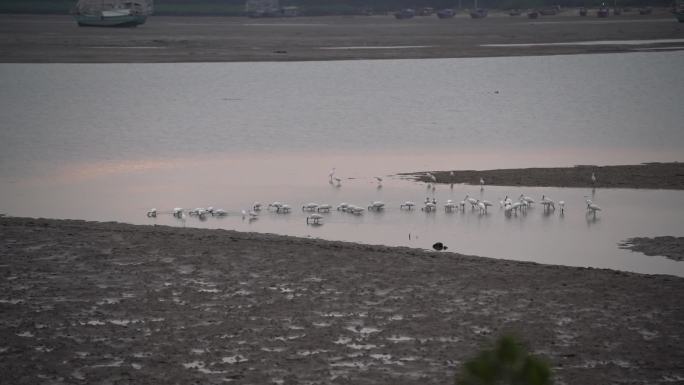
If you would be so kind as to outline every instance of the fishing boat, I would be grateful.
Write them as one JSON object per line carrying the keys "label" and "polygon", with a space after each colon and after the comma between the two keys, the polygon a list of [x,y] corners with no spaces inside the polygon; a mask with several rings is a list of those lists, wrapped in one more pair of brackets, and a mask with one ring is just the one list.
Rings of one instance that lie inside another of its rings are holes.
{"label": "fishing boat", "polygon": [[674,7],[673,12],[679,23],[684,23],[684,0],[678,0]]}
{"label": "fishing boat", "polygon": [[598,9],[597,13],[597,17],[602,18],[606,18],[608,17],[610,13],[610,9],[604,5],[603,5]]}
{"label": "fishing boat", "polygon": [[410,8],[407,8],[402,10],[395,13],[394,15],[396,19],[410,19],[414,17],[415,15],[415,10]]}
{"label": "fishing boat", "polygon": [[475,19],[479,19],[484,18],[488,15],[488,10],[484,8],[478,8],[477,0],[474,0],[474,5],[473,9],[470,13],[471,18]]}
{"label": "fishing boat", "polygon": [[73,15],[79,26],[108,27],[135,27],[145,23],[148,15],[152,13],[152,0],[79,0],[73,11]]}
{"label": "fishing boat", "polygon": [[453,9],[442,9],[437,12],[437,17],[440,19],[454,18],[455,13]]}

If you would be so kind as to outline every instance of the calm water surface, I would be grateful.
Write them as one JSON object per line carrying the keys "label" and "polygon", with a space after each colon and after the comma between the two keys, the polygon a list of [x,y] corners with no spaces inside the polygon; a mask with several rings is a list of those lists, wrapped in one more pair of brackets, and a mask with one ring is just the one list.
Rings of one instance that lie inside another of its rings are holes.
{"label": "calm water surface", "polygon": [[[235,229],[424,248],[439,240],[461,253],[567,265],[605,267],[639,272],[684,275],[684,264],[617,249],[617,243],[630,236],[684,235],[684,191],[604,190],[499,187],[439,186],[433,196],[441,203],[469,195],[497,202],[502,196],[524,193],[538,199],[543,193],[568,204],[566,215],[545,215],[539,206],[524,216],[506,218],[496,205],[489,214],[401,212],[397,205],[406,200],[422,201],[433,194],[422,184],[387,177],[379,190],[374,178],[406,171],[433,169],[474,169],[585,164],[631,164],[646,161],[684,161],[681,98],[684,93],[684,52],[542,57],[342,62],[175,64],[0,64],[0,212],[21,216],[36,216]],[[336,212],[326,215],[323,227],[306,226],[300,209],[289,215],[263,213],[257,221],[244,221],[237,213],[254,202],[285,201],[296,208],[309,201],[336,204],[344,201],[364,206],[377,198],[388,203],[387,211],[358,217]],[[166,214],[152,221],[145,217],[146,208],[199,207],[210,206],[225,208],[235,215],[220,219],[178,221]],[[595,219],[585,217],[582,196],[591,194],[604,211]],[[328,183],[328,173],[333,166],[342,180],[340,188]]]}

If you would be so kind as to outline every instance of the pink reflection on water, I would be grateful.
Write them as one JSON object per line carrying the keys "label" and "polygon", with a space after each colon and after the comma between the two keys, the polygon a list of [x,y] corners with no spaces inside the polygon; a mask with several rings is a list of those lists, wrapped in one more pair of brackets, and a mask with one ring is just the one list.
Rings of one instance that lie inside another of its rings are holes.
{"label": "pink reflection on water", "polygon": [[581,148],[511,149],[502,148],[490,149],[483,148],[451,151],[443,148],[418,150],[412,149],[380,151],[336,152],[265,152],[220,153],[197,155],[183,155],[171,158],[128,160],[105,162],[88,162],[66,165],[55,174],[57,181],[70,182],[113,177],[144,175],[156,181],[207,183],[233,179],[236,186],[263,185],[318,184],[321,178],[327,178],[331,168],[336,167],[336,176],[342,178],[369,178],[405,172],[436,170],[482,170],[502,168],[563,167],[585,164],[603,165],[634,164],[645,162],[663,162],[683,160],[681,151],[656,149],[612,148],[598,148],[585,147]]}

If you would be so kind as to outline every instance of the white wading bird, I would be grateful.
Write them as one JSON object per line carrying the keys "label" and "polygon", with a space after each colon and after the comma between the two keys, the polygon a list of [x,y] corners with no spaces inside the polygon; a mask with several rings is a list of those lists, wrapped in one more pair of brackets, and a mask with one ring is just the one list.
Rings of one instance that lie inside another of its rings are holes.
{"label": "white wading bird", "polygon": [[596,176],[595,176],[594,172],[592,172],[591,179],[593,185],[595,185],[597,180]]}
{"label": "white wading bird", "polygon": [[315,211],[318,207],[319,206],[317,203],[311,202],[310,203],[304,204],[302,207],[302,211]]}
{"label": "white wading bird", "polygon": [[309,224],[315,225],[319,225],[321,224],[320,222],[323,218],[323,216],[319,214],[312,214],[306,217],[306,223]]}
{"label": "white wading bird", "polygon": [[486,212],[486,207],[484,203],[478,200],[476,205],[479,209],[480,214],[485,214]]}
{"label": "white wading bird", "polygon": [[182,208],[178,208],[178,207],[173,209],[173,216],[177,218],[181,218],[183,215],[184,209]]}
{"label": "white wading bird", "polygon": [[483,178],[481,176],[480,181],[481,190],[485,189],[484,188],[485,182]]}
{"label": "white wading bird", "polygon": [[257,211],[255,212],[261,211],[262,205],[260,202],[254,202],[252,208],[253,211]]}
{"label": "white wading bird", "polygon": [[219,216],[219,217],[223,216],[227,216],[228,214],[224,209],[220,209],[214,209],[211,211],[211,215],[214,216]]}
{"label": "white wading bird", "polygon": [[589,212],[593,213],[594,217],[596,216],[596,212],[599,211],[601,211],[601,208],[597,205],[593,203],[591,199],[586,198],[587,207],[587,211],[589,214]]}
{"label": "white wading bird", "polygon": [[400,209],[412,210],[412,209],[415,205],[416,204],[412,201],[407,201],[402,204],[400,204]]}
{"label": "white wading bird", "polygon": [[330,211],[332,207],[330,204],[321,204],[320,206],[319,204],[316,210],[318,211],[316,212],[330,212]]}
{"label": "white wading bird", "polygon": [[436,204],[431,202],[427,202],[421,210],[427,212],[431,212],[435,210],[436,206]]}
{"label": "white wading bird", "polygon": [[535,204],[535,200],[528,196],[526,196],[523,194],[521,194],[518,200],[525,201],[531,206],[534,202]]}
{"label": "white wading bird", "polygon": [[384,209],[385,203],[381,201],[374,201],[368,206],[368,210],[370,211],[374,210],[375,211],[380,211]]}
{"label": "white wading bird", "polygon": [[151,209],[147,211],[147,217],[156,217],[157,215],[157,209],[155,208],[151,208]]}
{"label": "white wading bird", "polygon": [[464,199],[467,202],[471,204],[471,208],[473,211],[478,202],[478,200],[470,197],[468,196],[470,195],[466,195]]}
{"label": "white wading bird", "polygon": [[428,172],[427,174],[426,172],[426,176],[434,183],[435,183],[437,182],[437,178],[432,174]]}
{"label": "white wading bird", "polygon": [[544,206],[544,210],[547,211],[551,209],[555,211],[555,202],[544,195],[543,195],[541,200],[540,203],[541,204]]}
{"label": "white wading bird", "polygon": [[337,168],[333,167],[329,174],[329,180],[331,184],[333,182],[333,178],[335,174],[336,169]]}
{"label": "white wading bird", "polygon": [[560,214],[563,215],[564,213],[565,205],[565,201],[562,201],[562,200],[558,202],[560,211]]}
{"label": "white wading bird", "polygon": [[481,202],[485,207],[485,212],[487,212],[487,208],[493,206],[493,204],[489,201],[486,200],[482,200]]}
{"label": "white wading bird", "polygon": [[450,199],[446,201],[446,202],[444,205],[445,212],[452,212],[457,209],[457,204]]}

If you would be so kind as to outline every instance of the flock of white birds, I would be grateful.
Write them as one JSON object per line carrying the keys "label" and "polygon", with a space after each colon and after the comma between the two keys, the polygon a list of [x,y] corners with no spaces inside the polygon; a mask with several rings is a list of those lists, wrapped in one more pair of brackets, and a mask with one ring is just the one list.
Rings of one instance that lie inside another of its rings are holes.
{"label": "flock of white birds", "polygon": [[[162,212],[154,208],[147,210],[147,217],[156,218],[158,214],[170,214],[179,219],[183,219],[187,216],[194,217],[203,220],[209,217],[223,217],[230,214],[225,209],[211,207],[190,209],[188,210],[179,207],[167,212]],[[481,215],[487,215],[489,207],[493,206],[493,202],[477,199],[466,195],[463,200],[458,202],[449,199],[442,205],[445,212],[464,212],[469,204],[471,211],[477,211]],[[293,207],[286,203],[276,201],[264,206],[259,202],[254,202],[249,210],[240,210],[241,219],[256,220],[263,209],[276,214],[289,214]],[[508,196],[499,201],[499,206],[507,217],[524,213],[537,202],[533,198],[521,194],[515,201]],[[302,211],[309,213],[306,217],[306,224],[321,225],[324,218],[323,213],[330,213],[333,208],[331,204],[321,204],[312,202],[301,205]],[[341,203],[335,207],[336,211],[357,215],[361,215],[368,211],[380,212],[386,209],[387,205],[382,201],[374,201],[365,207],[345,202]],[[538,203],[542,206],[545,212],[555,211],[557,205],[560,215],[564,215],[566,204],[562,200],[557,202],[543,195]],[[422,212],[430,213],[438,210],[438,203],[436,199],[427,197],[420,208]],[[595,217],[597,212],[602,209],[591,200],[585,196],[587,214]],[[412,210],[418,206],[414,201],[405,201],[398,206],[400,210]],[[436,177],[430,173],[426,173],[427,178],[432,182],[427,184],[427,189],[435,191]],[[333,168],[329,175],[329,183],[340,186],[341,179],[335,177],[335,169]],[[383,180],[381,177],[375,177],[380,188]],[[480,178],[481,190],[484,190],[485,180]],[[596,184],[596,177],[593,172],[591,176],[592,183]]]}

